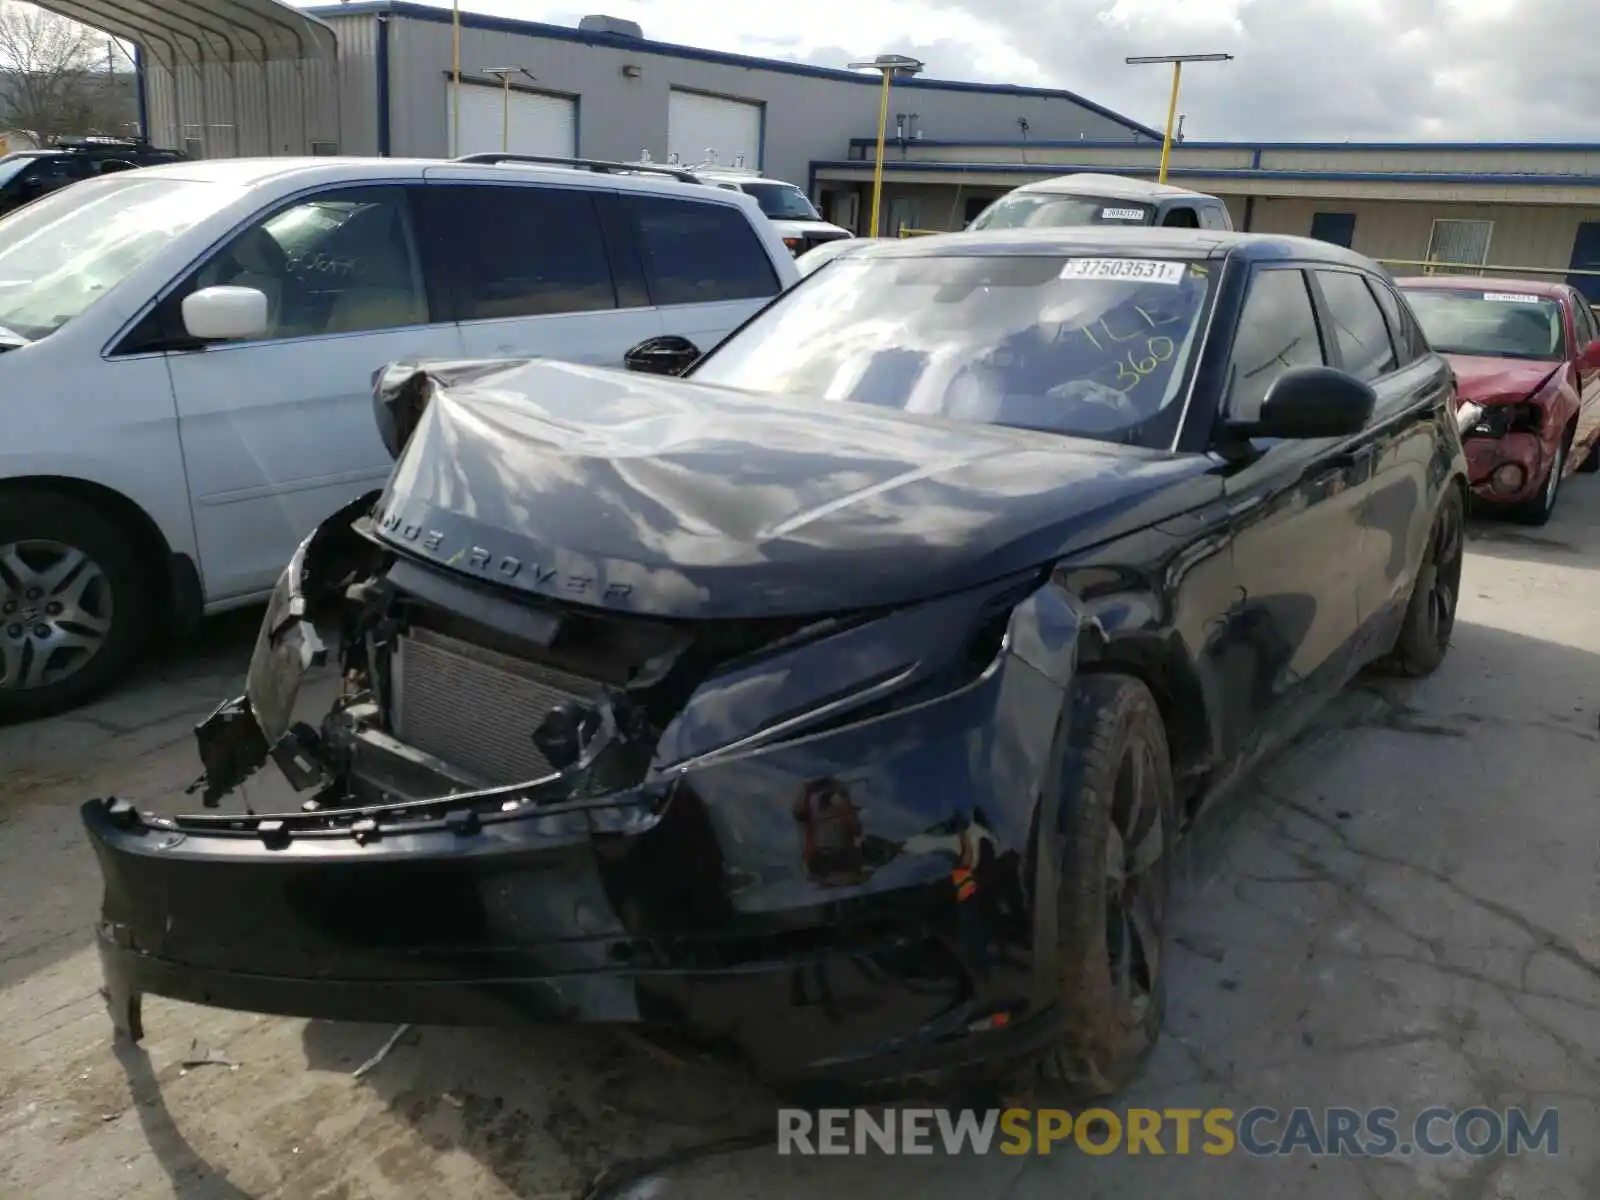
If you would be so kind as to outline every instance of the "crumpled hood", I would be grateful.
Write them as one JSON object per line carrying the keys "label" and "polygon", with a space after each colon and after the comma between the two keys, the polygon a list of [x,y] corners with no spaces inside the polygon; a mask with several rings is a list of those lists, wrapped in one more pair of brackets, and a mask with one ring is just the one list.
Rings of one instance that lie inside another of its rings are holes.
{"label": "crumpled hood", "polygon": [[1515,403],[1527,400],[1559,369],[1561,364],[1541,361],[1470,355],[1448,354],[1446,358],[1457,376],[1460,401],[1487,405]]}
{"label": "crumpled hood", "polygon": [[797,615],[894,604],[942,594],[1041,564],[1065,550],[1152,524],[1221,494],[1205,456],[1182,456],[816,400],[761,397],[676,379],[536,360],[470,368],[452,363],[448,382],[430,372],[421,382],[428,396],[377,511],[378,536],[416,555],[494,583],[572,601],[676,617]]}

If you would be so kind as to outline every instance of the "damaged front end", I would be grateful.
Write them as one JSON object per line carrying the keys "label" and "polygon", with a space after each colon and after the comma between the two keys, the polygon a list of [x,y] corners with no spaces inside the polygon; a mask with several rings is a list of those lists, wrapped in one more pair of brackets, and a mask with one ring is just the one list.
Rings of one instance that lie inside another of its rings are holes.
{"label": "damaged front end", "polygon": [[[921,601],[802,616],[676,618],[516,591],[425,557],[373,527],[371,496],[336,514],[302,545],[275,591],[252,657],[245,695],[220,707],[198,728],[204,813],[160,816],[124,800],[90,800],[82,814],[106,884],[98,943],[116,1024],[137,1039],[144,993],[224,1007],[327,1019],[457,1024],[579,1019],[661,1026],[738,1052],[768,1077],[876,1080],[934,1071],[1039,1046],[1057,1034],[1053,920],[1036,920],[1036,895],[1053,907],[1057,722],[1073,672],[1080,613],[1044,568]],[[258,814],[224,802],[270,760],[305,798],[296,810]],[[337,666],[339,693],[317,726],[294,720],[302,677],[322,663]]]}

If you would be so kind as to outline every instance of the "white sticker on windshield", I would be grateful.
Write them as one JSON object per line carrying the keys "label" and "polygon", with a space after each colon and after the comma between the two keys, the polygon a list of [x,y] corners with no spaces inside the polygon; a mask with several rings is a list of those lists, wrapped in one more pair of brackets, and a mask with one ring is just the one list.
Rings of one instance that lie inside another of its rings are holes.
{"label": "white sticker on windshield", "polygon": [[1074,279],[1126,281],[1178,285],[1184,277],[1184,264],[1180,262],[1144,259],[1124,259],[1078,258],[1067,261],[1060,274],[1061,279]]}
{"label": "white sticker on windshield", "polygon": [[1144,211],[1136,208],[1104,208],[1101,213],[1102,220],[1112,221],[1143,221],[1145,217]]}
{"label": "white sticker on windshield", "polygon": [[1485,293],[1482,298],[1486,301],[1521,303],[1539,303],[1542,298],[1535,295],[1518,293]]}

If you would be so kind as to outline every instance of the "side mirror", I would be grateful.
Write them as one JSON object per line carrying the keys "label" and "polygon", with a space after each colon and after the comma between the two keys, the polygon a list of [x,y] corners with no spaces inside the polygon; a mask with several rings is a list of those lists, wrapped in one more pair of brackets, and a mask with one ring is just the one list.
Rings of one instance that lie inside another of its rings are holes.
{"label": "side mirror", "polygon": [[1248,438],[1312,439],[1351,436],[1365,428],[1376,405],[1376,394],[1369,385],[1342,371],[1325,366],[1305,366],[1289,369],[1271,385],[1263,402],[1257,422],[1229,424],[1229,432]]}
{"label": "side mirror", "polygon": [[214,286],[197,290],[183,299],[181,308],[184,327],[189,336],[204,341],[248,340],[266,335],[269,326],[268,299],[264,293],[254,288],[234,286]]}
{"label": "side mirror", "polygon": [[701,353],[693,343],[676,334],[649,338],[625,352],[623,363],[626,369],[630,371],[665,375],[680,375],[700,359]]}
{"label": "side mirror", "polygon": [[1586,369],[1600,370],[1600,338],[1589,344],[1583,351],[1579,359],[1580,366]]}

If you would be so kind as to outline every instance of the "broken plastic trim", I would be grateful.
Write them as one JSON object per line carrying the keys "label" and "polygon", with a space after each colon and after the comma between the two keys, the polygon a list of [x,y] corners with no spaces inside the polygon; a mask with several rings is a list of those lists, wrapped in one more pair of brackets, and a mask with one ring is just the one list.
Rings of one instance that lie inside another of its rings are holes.
{"label": "broken plastic trim", "polygon": [[370,567],[380,551],[357,531],[356,522],[370,513],[380,494],[374,490],[336,512],[299,545],[273,591],[252,654],[244,695],[225,702],[194,730],[204,774],[186,791],[201,793],[203,805],[213,807],[273,758],[293,785],[302,791],[326,780],[317,737],[307,726],[291,728],[292,714],[304,674],[327,661],[327,632],[337,628],[344,588]]}

